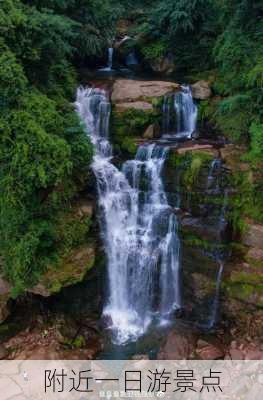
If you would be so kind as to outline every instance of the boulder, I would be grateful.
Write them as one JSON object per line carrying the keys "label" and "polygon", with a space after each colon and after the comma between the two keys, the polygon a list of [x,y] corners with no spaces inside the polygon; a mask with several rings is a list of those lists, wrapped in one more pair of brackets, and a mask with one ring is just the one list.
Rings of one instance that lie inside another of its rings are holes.
{"label": "boulder", "polygon": [[192,90],[192,94],[194,99],[203,100],[205,100],[209,98],[212,94],[209,82],[204,80],[200,80],[191,86]]}
{"label": "boulder", "polygon": [[248,246],[260,249],[263,249],[263,225],[261,224],[256,224],[251,222],[247,222],[247,229],[243,236],[243,243]]}
{"label": "boulder", "polygon": [[159,138],[160,136],[160,128],[159,124],[150,124],[143,135],[143,138],[146,139],[152,139]]}
{"label": "boulder", "polygon": [[205,360],[215,360],[224,358],[225,353],[224,352],[221,346],[218,344],[211,343],[205,340],[199,339],[197,343],[197,345],[196,352],[200,359]]}
{"label": "boulder", "polygon": [[196,340],[194,334],[183,329],[179,328],[176,328],[170,332],[167,337],[164,344],[161,347],[157,357],[160,360],[184,360],[189,358],[194,349]]}
{"label": "boulder", "polygon": [[8,302],[10,295],[11,287],[9,283],[1,277],[0,278],[0,323],[4,321],[8,316],[9,315]]}
{"label": "boulder", "polygon": [[130,109],[140,110],[147,111],[153,111],[153,106],[151,103],[144,101],[134,101],[136,102],[121,103],[117,103],[115,107],[115,110],[118,112],[124,112]]}
{"label": "boulder", "polygon": [[180,85],[176,83],[172,82],[160,81],[145,81],[122,79],[117,79],[113,85],[111,99],[113,103],[125,103],[130,102],[145,101],[151,103],[151,100],[162,97],[169,93],[180,89]]}

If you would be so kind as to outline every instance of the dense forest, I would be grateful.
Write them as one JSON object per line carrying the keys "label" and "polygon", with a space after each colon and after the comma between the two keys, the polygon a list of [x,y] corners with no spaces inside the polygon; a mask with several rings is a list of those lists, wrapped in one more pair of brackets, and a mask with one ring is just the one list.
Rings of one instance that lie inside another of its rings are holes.
{"label": "dense forest", "polygon": [[119,21],[124,18],[130,21],[130,35],[136,38],[136,50],[145,66],[169,54],[175,65],[174,80],[179,75],[191,81],[203,78],[211,80],[214,97],[212,102],[203,102],[199,112],[200,123],[204,129],[211,126],[213,131],[223,135],[231,142],[243,145],[245,149],[243,157],[257,176],[256,180],[247,179],[239,183],[242,191],[235,207],[258,221],[262,221],[262,186],[263,128],[262,112],[263,94],[263,9],[261,0],[155,0],[151,1],[105,0],[0,0],[0,163],[0,243],[1,265],[5,277],[13,284],[13,297],[36,283],[49,264],[59,262],[59,257],[83,239],[75,234],[80,228],[64,222],[64,217],[78,193],[85,188],[89,179],[93,148],[85,131],[72,106],[80,77],[80,68],[93,68],[104,58],[109,44],[116,35]]}

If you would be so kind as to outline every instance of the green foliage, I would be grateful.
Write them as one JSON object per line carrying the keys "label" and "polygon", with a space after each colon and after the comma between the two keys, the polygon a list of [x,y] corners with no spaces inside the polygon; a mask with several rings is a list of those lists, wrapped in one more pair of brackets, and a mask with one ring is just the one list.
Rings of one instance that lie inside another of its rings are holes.
{"label": "green foliage", "polygon": [[[55,262],[60,255],[60,247],[68,250],[79,243],[81,238],[89,229],[89,222],[81,223],[70,232],[69,228],[59,232],[58,215],[63,208],[66,213],[76,193],[82,189],[88,176],[88,169],[93,153],[91,144],[86,133],[70,103],[73,90],[76,86],[76,74],[71,62],[77,50],[75,43],[81,25],[63,13],[73,3],[65,0],[63,8],[61,2],[49,1],[45,2],[10,0],[2,0],[0,4],[0,88],[1,94],[0,113],[0,186],[5,189],[0,191],[0,254],[3,260],[3,273],[12,284],[14,296],[36,283],[49,264]],[[79,229],[79,235],[75,232]]]}
{"label": "green foliage", "polygon": [[231,205],[231,211],[229,215],[229,218],[232,222],[234,233],[238,235],[244,231],[246,228],[245,218],[251,218],[258,222],[263,222],[263,214],[262,203],[263,199],[262,186],[262,176],[260,176],[260,171],[258,171],[259,175],[257,177],[257,172],[250,170],[246,172],[240,171],[236,171],[232,174],[231,185],[236,191],[234,196],[230,197]]}
{"label": "green foliage", "polygon": [[138,31],[142,36],[141,49],[147,60],[152,58],[150,57],[162,56],[166,53],[174,56],[176,66],[178,71],[184,70],[184,72],[188,70],[197,71],[201,68],[208,68],[211,64],[211,56],[213,43],[217,28],[215,9],[213,1],[197,0],[193,1],[183,0],[176,1],[170,0],[167,1],[159,0],[153,2],[152,7],[148,9],[143,23],[140,24]]}
{"label": "green foliage", "polygon": [[86,346],[86,342],[85,338],[81,335],[78,335],[74,340],[72,343],[72,346],[75,348],[82,348]]}
{"label": "green foliage", "polygon": [[27,80],[25,76],[23,71],[23,67],[16,62],[15,55],[11,51],[7,50],[2,52],[0,56],[0,89],[1,93],[0,106],[0,110],[9,106],[17,104],[21,98],[21,96],[24,92],[27,84]]}
{"label": "green foliage", "polygon": [[263,25],[261,16],[262,12],[262,3],[257,0],[250,1],[246,0],[240,2],[236,0],[226,0],[224,3],[224,8],[220,16],[221,20],[222,32],[218,37],[214,49],[214,54],[218,67],[218,77],[213,89],[220,94],[231,96],[220,103],[216,117],[216,122],[219,128],[233,140],[238,141],[248,141],[249,137],[249,131],[262,120],[262,104],[263,100],[262,87],[262,79],[263,63],[262,58],[263,44]]}
{"label": "green foliage", "polygon": [[60,212],[57,216],[56,223],[54,231],[55,237],[58,243],[59,255],[64,257],[68,256],[73,249],[78,247],[86,243],[88,239],[88,234],[91,227],[91,218],[86,216],[87,217],[80,217],[74,212]]}
{"label": "green foliage", "polygon": [[219,102],[217,110],[215,116],[216,126],[228,137],[233,140],[237,142],[247,140],[247,134],[250,122],[251,122],[251,116],[253,104],[252,100],[250,96],[245,94],[237,94],[237,95],[228,97],[220,102]]}
{"label": "green foliage", "polygon": [[250,150],[247,155],[246,158],[252,162],[256,167],[257,163],[262,163],[263,161],[263,124],[260,124],[252,123],[249,130],[250,136]]}
{"label": "green foliage", "polygon": [[246,83],[248,88],[261,88],[262,90],[263,84],[263,58],[260,56],[256,58],[256,61],[255,66],[250,69],[246,77]]}
{"label": "green foliage", "polygon": [[[79,124],[78,120],[71,117],[68,122],[69,115],[63,120],[62,116],[56,112],[54,102],[43,95],[37,96],[34,92],[24,105],[25,111],[12,111],[6,119],[2,119],[0,142],[0,158],[1,162],[0,183],[5,189],[0,196],[1,211],[0,215],[1,239],[0,251],[4,258],[4,273],[15,286],[17,291],[21,290],[24,285],[32,285],[47,266],[49,261],[55,257],[57,249],[56,222],[56,214],[60,207],[66,205],[77,189],[75,174],[85,175],[87,167],[91,160],[92,153],[90,144],[85,133]],[[66,242],[70,240],[61,234],[61,240]],[[70,140],[67,140],[67,135],[71,132]],[[60,130],[55,134],[56,128]],[[30,112],[26,111],[27,107]]]}
{"label": "green foliage", "polygon": [[154,43],[152,43],[147,46],[145,46],[142,48],[142,52],[145,58],[145,59],[149,61],[158,59],[163,57],[165,54],[167,50],[165,43],[161,41],[157,41]]}
{"label": "green foliage", "polygon": [[196,22],[197,23],[203,22],[205,17],[208,6],[209,6],[213,3],[207,4],[208,2],[204,0],[195,0],[190,2],[186,0],[179,0],[175,2],[170,0],[164,2],[162,1],[159,2],[153,12],[151,19],[155,24],[161,33],[166,29],[170,38],[175,37],[178,31],[181,31],[185,33],[190,31],[194,31]]}
{"label": "green foliage", "polygon": [[207,153],[199,151],[195,153],[190,151],[183,154],[176,154],[169,157],[169,161],[170,165],[176,168],[182,168],[181,181],[182,185],[185,187],[184,191],[189,191],[193,190],[193,186],[197,183],[198,179],[201,169],[206,167],[210,163],[212,159],[211,155]]}
{"label": "green foliage", "polygon": [[123,151],[129,155],[135,155],[137,147],[135,143],[135,138],[143,137],[142,136],[148,126],[154,123],[159,121],[159,113],[157,109],[153,111],[147,111],[132,109],[123,112],[119,112],[113,111],[112,116],[111,125],[111,129],[113,133],[114,137],[114,141],[117,146]]}

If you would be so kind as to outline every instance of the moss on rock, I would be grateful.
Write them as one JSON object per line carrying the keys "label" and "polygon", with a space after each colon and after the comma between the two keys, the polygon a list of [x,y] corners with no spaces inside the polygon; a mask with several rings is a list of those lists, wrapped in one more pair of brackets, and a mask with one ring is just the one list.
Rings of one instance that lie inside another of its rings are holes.
{"label": "moss on rock", "polygon": [[251,304],[257,307],[263,307],[263,282],[262,267],[250,265],[246,263],[226,264],[226,270],[228,273],[225,278],[223,282],[223,286],[225,293],[225,297],[231,301],[232,299]]}
{"label": "moss on rock", "polygon": [[115,107],[113,109],[111,120],[111,129],[113,136],[113,142],[116,150],[123,151],[125,155],[132,156],[136,153],[137,147],[136,143],[136,139],[142,138],[143,134],[148,126],[160,120],[160,114],[157,108],[153,110],[142,110],[130,108],[122,112],[117,112]]}
{"label": "moss on rock", "polygon": [[201,150],[195,151],[190,150],[179,154],[177,150],[170,152],[165,168],[165,183],[167,192],[170,194],[172,205],[174,196],[176,204],[176,199],[180,198],[180,208],[191,211],[192,214],[198,215],[200,212],[200,208],[203,204],[207,204],[214,199],[207,197],[206,189],[208,172],[209,172],[209,167],[214,157],[210,152],[200,151]]}
{"label": "moss on rock", "polygon": [[45,297],[47,297],[53,294],[57,293],[64,287],[70,286],[80,282],[84,279],[88,271],[94,266],[95,260],[95,246],[89,245],[86,245],[74,250],[70,256],[66,258],[62,258],[58,264],[52,265],[49,266],[46,272],[41,278],[39,283],[33,288],[30,291],[36,294],[39,294]]}
{"label": "moss on rock", "polygon": [[175,169],[179,167],[184,170],[181,176],[181,182],[187,190],[191,190],[197,182],[199,174],[201,169],[208,166],[208,164],[212,161],[213,157],[210,152],[200,151],[193,151],[192,150],[182,153],[173,152],[169,155],[168,164],[170,168]]}
{"label": "moss on rock", "polygon": [[93,267],[95,260],[95,252],[96,246],[95,241],[95,233],[91,230],[92,226],[92,221],[93,205],[88,201],[83,199],[71,207],[71,211],[67,213],[62,211],[57,218],[57,222],[55,236],[57,243],[58,252],[54,262],[49,265],[46,270],[40,278],[38,284],[31,289],[31,292],[45,296],[49,296],[60,291],[64,287],[72,285],[81,282],[85,277],[88,271]]}

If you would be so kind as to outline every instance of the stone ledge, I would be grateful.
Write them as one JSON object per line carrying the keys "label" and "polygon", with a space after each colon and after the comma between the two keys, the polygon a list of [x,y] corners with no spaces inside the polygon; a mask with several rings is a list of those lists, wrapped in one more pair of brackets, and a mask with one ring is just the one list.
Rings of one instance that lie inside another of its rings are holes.
{"label": "stone ledge", "polygon": [[153,105],[151,103],[144,101],[137,101],[133,102],[117,103],[115,106],[115,111],[118,112],[124,112],[130,109],[140,110],[145,111],[153,111],[154,109]]}
{"label": "stone ledge", "polygon": [[112,92],[111,99],[113,103],[121,103],[134,102],[161,97],[174,91],[180,89],[180,85],[176,83],[172,82],[160,81],[145,81],[122,79],[117,79],[114,83]]}

